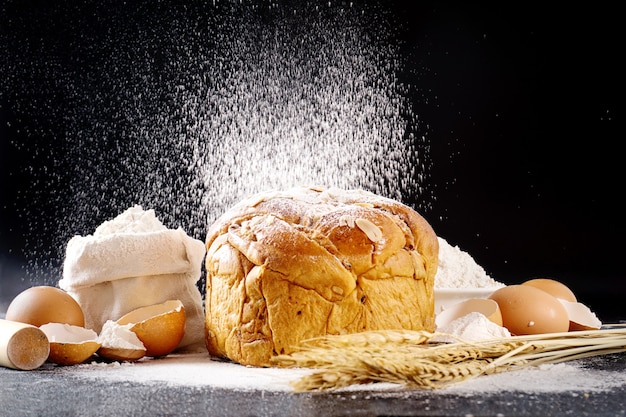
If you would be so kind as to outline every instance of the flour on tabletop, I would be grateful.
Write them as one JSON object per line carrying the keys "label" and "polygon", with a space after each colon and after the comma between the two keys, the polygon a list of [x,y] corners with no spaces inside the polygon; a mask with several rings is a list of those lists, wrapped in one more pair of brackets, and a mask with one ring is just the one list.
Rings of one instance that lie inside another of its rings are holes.
{"label": "flour on tabletop", "polygon": [[487,274],[483,267],[476,263],[470,254],[462,250],[457,246],[450,245],[444,238],[438,237],[439,243],[439,264],[435,280],[435,288],[494,288],[503,287],[504,284],[495,280]]}
{"label": "flour on tabletop", "polygon": [[[121,363],[117,362],[107,363],[94,362],[70,367],[56,367],[55,371],[90,380],[107,381],[114,383],[167,384],[171,386],[207,387],[249,391],[265,391],[288,392],[294,391],[290,383],[316,370],[311,369],[292,369],[248,367],[233,363],[212,360],[206,352],[196,353],[172,354],[160,359],[143,359],[137,362]],[[586,369],[573,362],[532,367],[521,370],[481,376],[445,388],[429,391],[429,395],[446,394],[468,395],[497,394],[505,391],[544,392],[606,391],[626,384],[626,374],[617,374],[606,371]],[[403,385],[389,383],[354,385],[341,389],[342,392],[366,391],[407,395],[411,394]],[[45,367],[55,367],[51,363]]]}

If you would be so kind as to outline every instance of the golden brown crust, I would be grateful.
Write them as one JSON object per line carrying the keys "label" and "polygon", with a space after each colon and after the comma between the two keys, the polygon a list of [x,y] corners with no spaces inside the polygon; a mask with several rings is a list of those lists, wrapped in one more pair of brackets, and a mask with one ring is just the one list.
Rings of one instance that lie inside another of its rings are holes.
{"label": "golden brown crust", "polygon": [[304,339],[332,334],[350,333],[367,330],[388,329],[434,330],[434,281],[438,258],[438,240],[429,223],[410,207],[393,200],[359,190],[295,188],[284,192],[258,194],[234,206],[212,225],[207,233],[206,344],[211,355],[227,358],[246,365],[269,366],[272,355],[289,353]]}

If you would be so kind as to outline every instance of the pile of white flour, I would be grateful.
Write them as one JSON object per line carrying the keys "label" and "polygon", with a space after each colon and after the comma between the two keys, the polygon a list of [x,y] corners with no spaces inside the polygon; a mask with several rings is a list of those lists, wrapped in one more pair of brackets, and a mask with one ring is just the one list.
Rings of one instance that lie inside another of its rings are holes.
{"label": "pile of white flour", "polygon": [[438,236],[439,244],[439,264],[437,273],[435,277],[435,288],[498,288],[506,285],[497,281],[489,276],[484,269],[484,268],[477,264],[470,254],[461,250],[458,246],[452,246],[444,239]]}
{"label": "pile of white flour", "polygon": [[[477,264],[470,254],[462,250],[457,246],[452,246],[444,239],[438,236],[439,244],[439,264],[435,280],[435,289],[461,289],[484,288],[499,288],[506,285],[491,278],[481,266]],[[480,313],[471,313],[466,316],[460,317],[442,327],[438,327],[437,331],[452,336],[450,337],[443,337],[438,341],[452,342],[458,337],[467,341],[473,341],[496,338],[507,337],[511,336],[508,330],[491,322]],[[439,311],[436,303],[435,308]]]}
{"label": "pile of white flour", "polygon": [[437,342],[452,343],[457,342],[459,339],[468,342],[470,342],[500,338],[511,337],[511,333],[505,328],[489,320],[486,316],[479,312],[471,312],[437,328],[438,333],[439,331],[445,335],[437,336],[432,340]]}

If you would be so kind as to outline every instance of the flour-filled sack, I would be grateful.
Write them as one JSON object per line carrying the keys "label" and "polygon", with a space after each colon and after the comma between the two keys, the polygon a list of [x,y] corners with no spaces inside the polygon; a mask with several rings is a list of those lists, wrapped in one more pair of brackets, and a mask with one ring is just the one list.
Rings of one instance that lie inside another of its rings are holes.
{"label": "flour-filled sack", "polygon": [[144,210],[137,205],[128,209],[114,219],[101,224],[92,235],[72,237],[67,244],[62,277],[58,285],[73,296],[81,306],[85,315],[85,326],[99,333],[107,320],[116,320],[125,314],[140,307],[162,303],[168,300],[177,299],[183,302],[186,315],[185,334],[178,348],[189,348],[204,343],[204,313],[201,294],[197,286],[206,250],[204,242],[190,237],[181,228],[169,229],[156,218],[154,210]]}

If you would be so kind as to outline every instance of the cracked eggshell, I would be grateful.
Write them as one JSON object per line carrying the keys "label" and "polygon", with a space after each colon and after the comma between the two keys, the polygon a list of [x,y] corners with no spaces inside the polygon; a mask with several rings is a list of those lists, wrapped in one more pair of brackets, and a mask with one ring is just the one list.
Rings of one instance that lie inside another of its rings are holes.
{"label": "cracked eggshell", "polygon": [[130,312],[118,319],[117,323],[121,325],[128,325],[131,331],[135,333],[146,348],[145,356],[156,357],[165,356],[174,350],[179,344],[184,336],[186,319],[186,315],[183,303],[179,300],[169,300],[163,303],[141,307]]}
{"label": "cracked eggshell", "polygon": [[488,319],[499,326],[503,325],[501,313],[498,304],[495,300],[483,298],[473,298],[455,304],[444,310],[436,316],[436,322],[437,328],[443,327],[455,320],[473,312],[477,312],[483,314]]}
{"label": "cracked eggshell", "polygon": [[490,294],[491,294],[500,287],[486,287],[484,288],[435,288],[434,293],[435,299],[434,303],[435,307],[435,313],[438,314],[447,309],[459,303],[469,299],[487,299]]}
{"label": "cracked eggshell", "polygon": [[592,311],[585,305],[579,302],[573,302],[561,299],[558,299],[567,311],[570,322],[569,331],[592,330],[597,330],[602,327],[602,323]]}
{"label": "cracked eggshell", "polygon": [[121,325],[114,321],[108,319],[103,326],[100,335],[98,339],[101,345],[97,352],[98,355],[105,359],[116,361],[135,361],[144,357],[146,353],[146,349],[141,341],[134,332],[130,329],[131,325]]}
{"label": "cracked eggshell", "polygon": [[145,356],[145,350],[141,349],[115,348],[116,347],[100,347],[97,352],[98,355],[103,358],[112,361],[129,362],[133,362],[139,360]]}
{"label": "cracked eggshell", "polygon": [[50,351],[47,361],[61,365],[73,365],[83,363],[94,354],[99,349],[101,345],[98,341],[98,336],[95,331],[79,326],[57,323],[48,323],[39,327],[46,335],[50,344]]}

